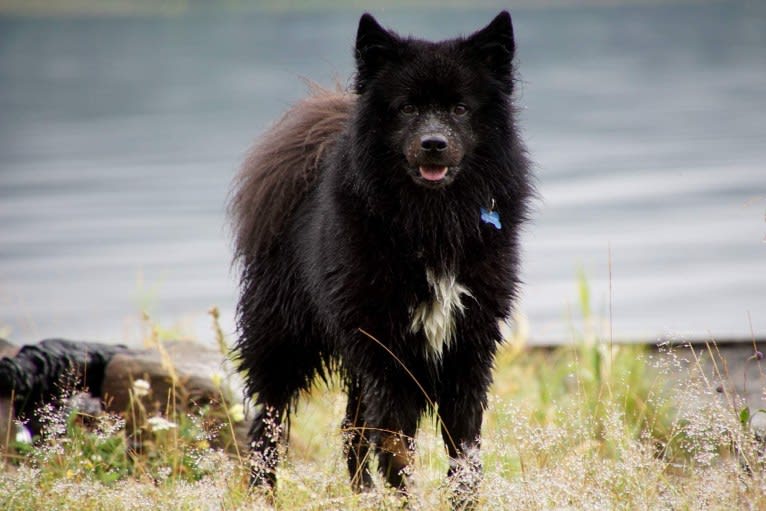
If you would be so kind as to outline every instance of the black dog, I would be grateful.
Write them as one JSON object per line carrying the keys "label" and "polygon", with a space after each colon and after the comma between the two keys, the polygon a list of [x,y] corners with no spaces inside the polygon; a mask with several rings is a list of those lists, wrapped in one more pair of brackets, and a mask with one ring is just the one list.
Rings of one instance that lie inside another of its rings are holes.
{"label": "black dog", "polygon": [[514,40],[510,14],[502,12],[485,28],[468,37],[433,43],[399,36],[382,28],[368,13],[361,17],[356,40],[357,73],[353,93],[318,91],[288,111],[254,149],[240,173],[230,207],[235,231],[235,257],[242,267],[237,349],[250,393],[260,408],[251,433],[255,458],[254,483],[274,485],[279,427],[299,393],[329,371],[339,370],[349,395],[343,429],[348,432],[348,466],[354,487],[366,487],[372,483],[367,461],[370,448],[378,455],[380,469],[391,486],[402,488],[419,420],[425,411],[436,408],[451,463],[450,474],[460,473],[460,466],[473,469],[469,491],[478,480],[480,431],[500,335],[498,323],[508,316],[518,287],[519,233],[532,192],[527,159],[517,133],[512,105]]}

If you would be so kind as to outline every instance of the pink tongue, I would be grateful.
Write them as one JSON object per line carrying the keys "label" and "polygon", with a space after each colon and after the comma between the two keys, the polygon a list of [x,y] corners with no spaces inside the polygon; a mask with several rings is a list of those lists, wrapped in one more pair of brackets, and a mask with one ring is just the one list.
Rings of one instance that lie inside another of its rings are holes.
{"label": "pink tongue", "polygon": [[419,170],[421,177],[429,181],[438,181],[442,179],[446,174],[448,170],[448,166],[434,166],[430,165],[428,166],[420,166]]}

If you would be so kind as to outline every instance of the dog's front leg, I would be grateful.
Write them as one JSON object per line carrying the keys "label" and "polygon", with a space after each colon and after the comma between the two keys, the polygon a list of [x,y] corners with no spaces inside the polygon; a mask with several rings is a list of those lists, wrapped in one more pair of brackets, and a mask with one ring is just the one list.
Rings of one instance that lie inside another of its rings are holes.
{"label": "dog's front leg", "polygon": [[472,509],[477,497],[477,493],[482,477],[482,465],[480,457],[480,433],[483,411],[482,406],[472,403],[467,406],[439,406],[442,423],[442,434],[449,456],[449,466],[448,475],[452,493],[451,497],[453,508],[459,510]]}
{"label": "dog's front leg", "polygon": [[451,380],[444,385],[439,396],[439,417],[441,422],[442,436],[447,448],[450,466],[448,474],[452,488],[452,503],[454,509],[471,509],[475,504],[478,490],[482,477],[482,466],[480,456],[480,438],[483,415],[487,402],[487,391],[491,381],[491,357],[479,356],[475,352],[454,358],[455,364],[451,373]]}
{"label": "dog's front leg", "polygon": [[409,468],[413,460],[415,427],[407,431],[393,431],[385,430],[380,433],[377,447],[378,451],[379,467],[388,484],[395,488],[401,492],[406,494],[407,481],[409,474]]}
{"label": "dog's front leg", "polygon": [[350,378],[347,383],[348,399],[345,416],[341,425],[341,429],[346,440],[345,451],[348,469],[352,487],[355,491],[362,491],[372,488],[373,482],[369,469],[370,439],[370,431],[365,420],[365,409],[362,398],[361,385],[358,379]]}
{"label": "dog's front leg", "polygon": [[[407,480],[415,446],[414,440],[419,420],[425,408],[425,399],[405,383],[396,388],[385,384],[385,380],[373,383],[368,379],[363,395],[366,419],[370,435],[378,456],[378,468],[388,484],[402,492],[406,492]],[[407,382],[403,378],[395,377],[396,382]]]}

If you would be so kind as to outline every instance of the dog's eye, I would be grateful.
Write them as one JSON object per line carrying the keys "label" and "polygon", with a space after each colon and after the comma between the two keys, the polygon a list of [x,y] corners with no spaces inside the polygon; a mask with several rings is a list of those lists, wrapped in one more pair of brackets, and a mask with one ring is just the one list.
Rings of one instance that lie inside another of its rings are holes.
{"label": "dog's eye", "polygon": [[414,105],[410,104],[404,104],[400,109],[402,113],[408,115],[412,115],[417,113],[417,109]]}
{"label": "dog's eye", "polygon": [[462,116],[468,113],[468,108],[463,104],[458,104],[453,107],[453,114],[457,116]]}

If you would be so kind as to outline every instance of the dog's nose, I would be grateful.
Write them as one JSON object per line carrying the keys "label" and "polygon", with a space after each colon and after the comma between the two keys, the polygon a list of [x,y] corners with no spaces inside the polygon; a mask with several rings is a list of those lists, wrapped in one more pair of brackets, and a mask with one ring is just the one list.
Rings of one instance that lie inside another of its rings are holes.
{"label": "dog's nose", "polygon": [[446,150],[448,146],[448,141],[443,135],[439,134],[429,134],[421,137],[421,148],[426,151],[431,152],[440,152]]}

